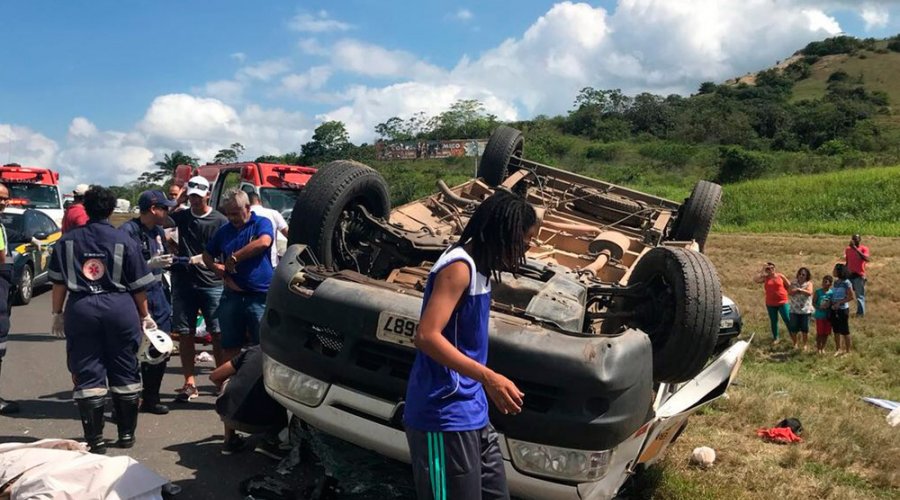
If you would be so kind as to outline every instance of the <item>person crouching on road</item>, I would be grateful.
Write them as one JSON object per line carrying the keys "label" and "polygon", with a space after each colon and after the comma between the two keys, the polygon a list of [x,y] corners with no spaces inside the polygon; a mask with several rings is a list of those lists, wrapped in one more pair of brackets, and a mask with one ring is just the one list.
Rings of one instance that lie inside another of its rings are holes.
{"label": "person crouching on road", "polygon": [[275,459],[283,458],[287,451],[281,446],[278,434],[288,424],[286,410],[266,392],[263,379],[263,356],[259,346],[253,346],[217,368],[210,375],[211,381],[220,387],[228,381],[216,402],[216,409],[224,424],[224,443],[221,451],[225,456],[248,449],[245,439],[235,432],[236,430],[249,433],[265,433],[264,438],[256,445],[256,451]]}
{"label": "person crouching on road", "polygon": [[273,276],[270,248],[274,242],[274,230],[270,221],[253,213],[246,193],[236,188],[227,191],[223,196],[222,207],[225,215],[230,223],[219,228],[207,244],[203,257],[206,267],[214,271],[225,284],[218,310],[218,319],[222,334],[223,361],[228,361],[238,354],[249,333],[249,345],[259,345],[259,328],[265,308],[266,295]]}
{"label": "person crouching on road", "polygon": [[491,299],[490,277],[499,280],[501,271],[516,272],[525,259],[525,253],[540,227],[535,209],[519,195],[499,190],[480,204],[467,224],[458,242],[442,254],[428,274],[419,326],[413,340],[417,350],[407,389],[403,419],[411,457],[415,487],[419,499],[510,498],[497,434],[488,419],[487,395],[502,414],[518,414],[522,408],[524,395],[512,381],[485,366],[488,355],[488,327]]}
{"label": "person crouching on road", "polygon": [[64,234],[54,247],[49,266],[49,278],[52,283],[52,334],[66,338],[67,364],[74,382],[73,398],[77,402],[85,437],[91,452],[101,454],[107,452],[103,435],[105,398],[110,391],[118,418],[118,448],[130,448],[134,445],[141,383],[136,355],[142,338],[142,329],[156,329],[156,324],[149,315],[146,290],[157,281],[143,257],[137,243],[125,233],[114,228],[108,220],[116,205],[116,196],[108,189],[94,185],[86,192],[84,203],[89,223]]}
{"label": "person crouching on road", "polygon": [[[159,330],[166,332],[171,331],[172,308],[167,295],[163,278],[164,269],[172,265],[173,255],[165,253],[165,235],[162,225],[167,221],[169,210],[176,206],[175,202],[166,198],[163,192],[153,190],[141,192],[138,202],[140,216],[124,223],[120,229],[130,236],[140,247],[142,257],[147,263],[155,278],[155,282],[147,288],[146,292],[150,313]],[[167,359],[155,364],[140,362],[143,388],[140,408],[141,412],[152,413],[161,415],[169,413],[169,408],[160,403],[160,388],[167,364]]]}

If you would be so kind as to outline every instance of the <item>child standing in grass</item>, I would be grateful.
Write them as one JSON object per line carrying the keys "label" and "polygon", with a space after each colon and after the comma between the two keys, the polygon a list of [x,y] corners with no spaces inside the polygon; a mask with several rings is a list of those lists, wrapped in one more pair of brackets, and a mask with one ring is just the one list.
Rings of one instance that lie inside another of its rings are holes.
{"label": "child standing in grass", "polygon": [[795,281],[791,282],[789,289],[790,301],[790,318],[789,331],[794,348],[798,348],[798,340],[800,340],[803,352],[807,350],[810,316],[815,310],[812,303],[813,285],[811,281],[811,274],[808,268],[802,266],[797,272]]}
{"label": "child standing in grass", "polygon": [[816,330],[816,348],[818,354],[823,354],[828,338],[831,333],[831,324],[829,318],[829,313],[832,295],[831,287],[834,279],[829,275],[825,275],[822,279],[822,287],[814,291],[813,302],[815,310],[814,315]]}
{"label": "child standing in grass", "polygon": [[850,354],[851,346],[849,323],[849,304],[855,300],[855,294],[849,276],[849,272],[844,264],[839,263],[834,266],[833,275],[835,279],[832,290],[831,307],[831,325],[836,338],[837,351],[834,356],[839,356],[843,354]]}
{"label": "child standing in grass", "polygon": [[770,321],[771,332],[773,336],[774,344],[779,343],[779,327],[778,320],[779,316],[789,327],[789,314],[790,310],[788,296],[788,290],[791,284],[783,274],[776,272],[776,268],[774,263],[768,262],[754,279],[754,282],[764,284],[766,305],[767,310]]}

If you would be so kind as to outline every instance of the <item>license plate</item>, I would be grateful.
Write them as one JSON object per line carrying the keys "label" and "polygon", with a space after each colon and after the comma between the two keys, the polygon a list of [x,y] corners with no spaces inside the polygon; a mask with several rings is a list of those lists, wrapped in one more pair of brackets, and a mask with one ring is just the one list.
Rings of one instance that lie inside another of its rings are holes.
{"label": "license plate", "polygon": [[720,328],[724,329],[727,328],[732,328],[734,324],[734,320],[732,319],[722,319],[720,323]]}
{"label": "license plate", "polygon": [[381,312],[379,315],[379,321],[376,333],[376,337],[380,340],[414,348],[413,341],[418,325],[419,320],[389,312]]}

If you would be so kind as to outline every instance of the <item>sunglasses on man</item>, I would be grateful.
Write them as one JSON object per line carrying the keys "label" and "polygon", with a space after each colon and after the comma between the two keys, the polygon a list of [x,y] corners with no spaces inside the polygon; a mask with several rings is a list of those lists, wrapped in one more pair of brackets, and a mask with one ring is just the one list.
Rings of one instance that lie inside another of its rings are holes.
{"label": "sunglasses on man", "polygon": [[199,183],[193,182],[188,182],[187,185],[190,188],[199,189],[204,191],[208,189],[208,186]]}

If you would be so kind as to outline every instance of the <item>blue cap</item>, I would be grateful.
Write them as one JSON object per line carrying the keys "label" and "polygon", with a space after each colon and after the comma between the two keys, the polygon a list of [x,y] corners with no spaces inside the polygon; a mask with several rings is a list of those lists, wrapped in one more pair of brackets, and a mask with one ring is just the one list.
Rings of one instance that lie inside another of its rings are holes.
{"label": "blue cap", "polygon": [[139,209],[142,211],[146,211],[155,206],[164,206],[168,208],[176,207],[176,202],[173,200],[169,200],[161,191],[155,190],[149,190],[141,193],[138,202]]}

